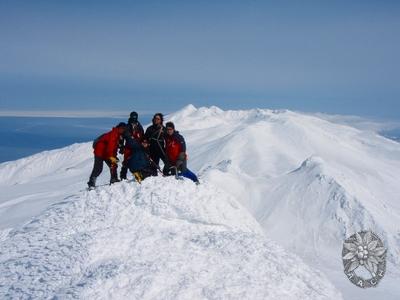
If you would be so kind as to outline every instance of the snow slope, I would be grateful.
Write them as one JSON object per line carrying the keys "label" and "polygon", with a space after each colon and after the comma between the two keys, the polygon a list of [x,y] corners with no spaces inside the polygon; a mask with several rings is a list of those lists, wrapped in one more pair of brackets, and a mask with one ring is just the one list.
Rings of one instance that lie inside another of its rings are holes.
{"label": "snow slope", "polygon": [[[45,151],[41,153],[15,161],[0,164],[0,188],[2,192],[0,195],[0,230],[6,231],[17,226],[35,216],[52,204],[61,200],[75,191],[83,190],[88,174],[93,164],[93,156],[90,143],[84,144],[76,144],[57,150]],[[108,175],[103,173],[102,178]]]}
{"label": "snow slope", "polygon": [[52,205],[24,226],[11,230],[3,239],[0,250],[0,298],[29,298],[138,299],[337,299],[341,296],[322,275],[313,270],[292,254],[287,253],[274,243],[265,239],[258,224],[232,197],[208,184],[197,186],[191,182],[159,177],[146,180],[140,185],[130,182],[102,187],[95,191],[73,194]]}
{"label": "snow slope", "polygon": [[[375,299],[383,296],[387,299],[398,299],[400,292],[398,284],[400,269],[400,187],[398,183],[400,172],[400,144],[382,137],[375,133],[328,121],[319,117],[283,110],[278,111],[257,109],[244,111],[223,111],[217,107],[199,108],[190,105],[168,117],[184,135],[188,145],[189,167],[199,173],[203,184],[199,188],[206,194],[208,189],[213,190],[211,197],[223,198],[223,209],[230,215],[229,203],[237,203],[240,219],[221,218],[225,211],[211,211],[195,206],[207,220],[209,213],[216,215],[215,223],[229,226],[235,248],[242,246],[232,257],[245,257],[243,253],[249,253],[246,240],[255,245],[251,252],[257,262],[250,266],[263,265],[262,252],[275,253],[280,263],[288,257],[287,251],[297,254],[313,267],[321,270],[348,299]],[[94,206],[93,197],[105,203],[134,198],[134,217],[141,211],[158,211],[151,201],[143,206],[137,204],[137,196],[146,199],[135,186],[123,184],[122,190],[105,187],[96,195],[81,193],[93,163],[90,142],[42,153],[20,160],[0,165],[0,212],[0,255],[3,259],[3,249],[19,250],[16,237],[28,234],[21,225],[33,218],[50,222],[46,214],[57,208],[48,206],[60,202],[64,210],[78,204],[94,218],[86,217],[92,229],[102,225],[97,218],[111,220],[110,232],[104,229],[104,240],[99,239],[99,235],[89,235],[88,242],[98,245],[91,249],[106,248],[105,253],[118,253],[119,241],[126,239],[129,243],[147,246],[135,248],[151,260],[151,245],[155,240],[138,237],[136,241],[129,233],[137,231],[139,226],[117,217],[123,213],[122,204],[115,203],[116,207]],[[388,248],[389,259],[388,273],[377,289],[364,291],[352,286],[343,273],[341,254],[343,240],[359,229],[371,229],[380,235]],[[82,287],[65,284],[48,290],[60,292],[68,290],[75,295],[104,296],[104,283],[116,292],[114,279],[121,275],[125,290],[129,290],[126,279],[142,269],[121,266],[118,262],[111,266],[112,271],[99,271],[102,275]],[[238,276],[246,283],[242,286],[237,281],[238,294],[226,295],[236,289],[213,286],[214,294],[185,294],[200,288],[201,283],[185,279],[174,291],[182,298],[199,295],[206,298],[253,296],[250,290],[260,291],[241,277],[244,273],[239,272]],[[207,248],[200,264],[214,270],[213,264],[221,262],[216,269],[232,264],[243,270],[251,270],[237,262],[227,262],[230,258]],[[188,206],[197,204],[182,200],[173,204],[183,213],[176,222],[220,232],[221,226],[214,224],[192,223],[193,215],[184,213]],[[190,266],[195,252],[185,252],[189,244],[187,232],[173,222],[169,230],[177,234],[182,247],[177,252]],[[306,288],[311,286],[305,274],[316,274],[301,264],[294,290],[321,298],[320,289],[314,294]],[[62,227],[72,223],[80,224],[77,219],[61,221],[64,215],[58,215],[54,222]],[[155,231],[159,232],[164,216],[153,216]],[[289,272],[289,266],[283,263],[277,271],[283,279]],[[335,293],[324,279],[320,279],[325,288],[328,299]],[[168,199],[175,199],[173,181],[163,188],[170,190]],[[90,269],[88,261],[82,260],[80,276]],[[262,234],[284,246],[285,251],[268,241],[263,240]],[[112,247],[107,242],[114,234],[117,247]],[[185,181],[184,198],[189,200],[193,195],[187,190]],[[107,182],[109,176],[105,171],[98,182]],[[36,227],[43,245],[47,238]],[[226,239],[219,235],[214,240],[229,244]],[[205,203],[206,199],[196,197],[196,203]],[[97,215],[105,209],[109,211],[103,216]],[[77,243],[85,247],[76,252],[85,251],[86,243]],[[31,258],[28,253],[37,253],[28,249],[24,254]],[[262,295],[271,299],[278,294]],[[215,275],[231,280],[215,271]],[[186,282],[192,288],[184,289]],[[185,274],[198,274],[193,270]],[[171,281],[179,277],[176,272]],[[155,283],[155,276],[148,280]],[[252,274],[247,274],[257,283]],[[15,236],[16,229],[22,231]],[[134,259],[125,257],[121,254],[124,260]],[[168,249],[173,246],[162,244]],[[271,266],[265,266],[268,273]],[[165,261],[173,259],[170,255]],[[253,238],[246,236],[250,232]]]}
{"label": "snow slope", "polygon": [[217,185],[233,195],[244,205],[262,226],[267,236],[277,241],[287,249],[298,254],[312,265],[325,271],[345,293],[349,299],[365,299],[365,293],[354,291],[342,274],[341,250],[344,239],[360,229],[371,229],[383,238],[388,248],[389,272],[392,279],[381,283],[383,287],[367,293],[373,297],[385,295],[391,299],[398,299],[400,290],[396,283],[400,278],[400,144],[385,138],[372,131],[365,131],[341,124],[334,123],[318,117],[284,110],[280,111],[256,109],[244,111],[223,111],[217,107],[199,108],[188,106],[170,117],[183,132],[187,139],[189,147],[189,166],[199,171],[202,178]]}

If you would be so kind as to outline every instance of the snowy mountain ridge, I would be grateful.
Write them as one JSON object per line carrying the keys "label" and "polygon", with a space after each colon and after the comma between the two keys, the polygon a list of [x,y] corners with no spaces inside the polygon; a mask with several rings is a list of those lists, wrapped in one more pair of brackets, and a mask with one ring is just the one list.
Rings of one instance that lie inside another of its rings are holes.
{"label": "snowy mountain ridge", "polygon": [[[237,289],[214,286],[206,293],[206,285],[193,280],[195,271],[172,273],[170,288],[159,292],[153,290],[156,298],[231,298],[302,299],[336,299],[340,297],[326,280],[326,275],[347,299],[373,299],[384,295],[386,299],[397,299],[400,249],[400,187],[398,183],[400,172],[400,145],[375,133],[328,121],[318,117],[285,110],[254,109],[245,111],[224,111],[216,107],[198,108],[190,105],[166,118],[175,122],[177,128],[184,136],[188,145],[189,167],[199,174],[204,185],[200,185],[201,198],[190,192],[195,187],[185,182],[181,190],[173,181],[163,186],[164,178],[150,179],[141,188],[127,183],[110,187],[102,187],[92,195],[82,192],[93,162],[91,143],[77,144],[58,150],[48,151],[16,161],[0,164],[0,187],[4,192],[0,197],[0,267],[5,272],[13,273],[13,269],[4,263],[4,248],[11,257],[13,249],[18,249],[17,238],[26,240],[29,232],[21,229],[31,218],[45,220],[46,211],[53,204],[70,207],[72,201],[80,204],[93,227],[104,233],[104,239],[112,239],[115,231],[114,245],[125,239],[132,244],[147,245],[133,249],[152,257],[151,246],[155,241],[143,236],[135,240],[127,236],[142,226],[126,218],[123,224],[116,216],[128,211],[136,218],[141,213],[173,220],[172,226],[162,234],[157,221],[150,226],[161,235],[173,233],[186,246],[178,249],[190,266],[191,253],[185,252],[191,243],[186,233],[179,236],[181,222],[193,226],[190,232],[197,232],[204,240],[205,231],[220,232],[221,228],[230,232],[228,240],[233,240],[239,251],[230,256],[206,247],[207,259],[199,259],[203,265],[211,268],[216,263],[214,277],[209,274],[203,278],[217,278],[230,284],[234,282],[232,278],[219,277],[218,268],[238,274],[236,283]],[[366,293],[350,284],[342,272],[341,249],[344,239],[356,231],[370,229],[380,235],[388,248],[388,273],[378,288]],[[70,293],[74,296],[98,296],[104,293],[103,284],[116,293],[114,278],[121,276],[126,284],[122,292],[135,293],[125,278],[149,272],[148,282],[155,284],[163,277],[155,277],[159,268],[138,270],[135,259],[129,256],[122,259],[130,262],[125,268],[122,263],[111,264],[111,271],[99,271],[102,275],[81,287],[76,284],[92,268],[88,262],[82,264],[76,274],[67,277],[70,283],[47,289],[49,293]],[[288,280],[297,287],[290,291],[298,298],[283,294],[265,294],[264,281],[256,279],[269,277],[261,271],[253,275],[240,261],[249,250],[250,241],[256,245],[252,267],[261,266],[267,271],[277,270],[281,279],[292,273],[299,281],[289,276]],[[294,259],[286,251],[297,254],[311,266],[323,271],[325,276],[300,262],[299,273],[294,272],[289,264],[282,263],[282,268],[268,264],[262,253],[290,260]],[[107,230],[102,227],[100,211],[108,209],[107,202],[125,203],[127,197],[134,202],[135,213],[126,207],[113,210]],[[43,241],[49,238],[35,225],[33,232]],[[163,198],[156,189],[151,189],[151,183],[160,185],[167,196]],[[27,246],[23,251],[29,258],[36,252]],[[107,182],[109,174],[104,171],[98,183]],[[94,210],[94,198],[101,199],[102,206]],[[269,239],[275,240],[287,250],[275,248]],[[245,274],[251,278],[252,284],[240,277]],[[65,216],[59,214],[56,219],[59,225]],[[215,241],[227,242],[219,234]],[[171,288],[176,294],[162,294]],[[222,199],[221,206],[215,205],[216,199]],[[237,210],[229,205],[239,202]],[[164,258],[165,263],[174,258],[169,256]],[[173,278],[183,280],[178,286]],[[141,295],[146,298],[153,297],[151,293]],[[215,203],[210,209],[205,207],[210,203]],[[115,294],[117,298],[124,298],[123,294]],[[26,278],[26,282],[32,285],[31,278]],[[116,249],[108,252],[122,254]],[[5,286],[0,280],[0,291]],[[162,247],[172,247],[168,242]],[[152,196],[146,197],[144,191]]]}
{"label": "snowy mountain ridge", "polygon": [[178,128],[185,128],[184,134],[188,137],[190,164],[200,171],[201,176],[237,198],[250,212],[262,226],[267,236],[277,241],[287,249],[298,254],[310,264],[323,270],[348,299],[365,299],[366,295],[351,288],[342,273],[341,248],[344,240],[352,234],[361,230],[373,230],[384,240],[388,250],[388,274],[383,288],[367,292],[371,298],[384,296],[390,299],[397,299],[400,291],[396,283],[400,275],[400,184],[400,144],[369,130],[363,130],[312,115],[283,110],[254,109],[245,111],[224,111],[214,108],[195,108],[191,106],[184,109],[184,118],[178,114],[171,117],[176,123]]}
{"label": "snowy mountain ridge", "polygon": [[[400,175],[400,145],[379,135],[339,124],[335,124],[319,118],[283,110],[277,111],[256,109],[248,111],[223,111],[212,108],[201,108],[197,110],[190,106],[184,109],[184,119],[179,114],[172,117],[179,127],[187,128],[188,144],[196,146],[191,157],[193,163],[203,176],[238,197],[254,216],[265,215],[264,211],[274,202],[278,203],[286,199],[295,205],[294,211],[308,199],[307,208],[313,209],[314,204],[325,211],[315,210],[313,215],[304,218],[300,228],[308,228],[311,218],[324,222],[320,215],[336,217],[336,224],[328,230],[328,235],[336,235],[336,244],[340,247],[341,243],[350,232],[367,228],[374,230],[385,238],[389,244],[390,260],[396,264],[400,264],[400,213],[398,176]],[[276,219],[282,221],[274,224],[263,218],[260,222],[265,224],[267,234],[271,234],[271,227],[286,228],[287,221],[277,212]],[[272,238],[279,239],[283,232],[281,230]],[[328,207],[325,203],[337,203]],[[285,234],[290,234],[289,228]],[[297,248],[302,245],[292,245]]]}

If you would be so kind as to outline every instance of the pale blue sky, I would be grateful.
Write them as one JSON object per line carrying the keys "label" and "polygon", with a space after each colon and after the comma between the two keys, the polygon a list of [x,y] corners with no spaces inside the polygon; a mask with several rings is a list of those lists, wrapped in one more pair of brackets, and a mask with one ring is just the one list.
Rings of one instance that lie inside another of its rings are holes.
{"label": "pale blue sky", "polygon": [[200,105],[217,105],[223,108],[286,108],[305,111],[364,115],[400,119],[400,1],[156,1],[0,1],[0,110],[117,110],[126,109],[172,111],[190,103]]}

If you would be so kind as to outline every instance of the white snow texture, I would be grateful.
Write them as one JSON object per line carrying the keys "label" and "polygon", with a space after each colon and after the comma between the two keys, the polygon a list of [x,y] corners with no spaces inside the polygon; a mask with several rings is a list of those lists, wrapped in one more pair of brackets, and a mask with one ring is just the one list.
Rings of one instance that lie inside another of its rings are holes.
{"label": "white snow texture", "polygon": [[[383,296],[387,299],[399,299],[400,233],[400,145],[374,133],[335,123],[317,117],[289,111],[254,110],[242,111],[223,111],[216,107],[198,108],[190,105],[168,117],[185,136],[188,147],[189,167],[200,175],[201,185],[197,186],[190,181],[158,177],[147,179],[140,185],[132,181],[102,186],[90,193],[84,190],[93,162],[91,143],[72,145],[62,149],[44,152],[17,161],[0,164],[0,299],[78,298],[83,299],[341,299],[372,299]],[[388,250],[388,273],[376,289],[365,291],[353,286],[344,275],[341,259],[341,249],[344,239],[357,231],[372,229],[383,239]],[[106,183],[110,177],[105,170],[98,180],[99,184]]]}

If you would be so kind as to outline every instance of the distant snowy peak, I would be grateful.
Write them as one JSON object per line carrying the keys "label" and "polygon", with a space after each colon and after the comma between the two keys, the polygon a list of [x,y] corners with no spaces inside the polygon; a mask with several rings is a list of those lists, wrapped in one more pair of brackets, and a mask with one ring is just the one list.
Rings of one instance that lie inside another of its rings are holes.
{"label": "distant snowy peak", "polygon": [[186,106],[173,114],[177,119],[184,118],[192,114],[197,111],[197,109],[194,105],[190,104]]}
{"label": "distant snowy peak", "polygon": [[186,120],[197,121],[190,126],[194,129],[202,128],[213,127],[217,124],[228,122],[253,123],[262,120],[269,120],[273,119],[275,115],[284,114],[295,114],[288,110],[253,109],[249,110],[227,110],[225,111],[215,106],[197,108],[191,104],[186,106],[182,109],[168,116],[169,119],[184,127],[188,126]]}

